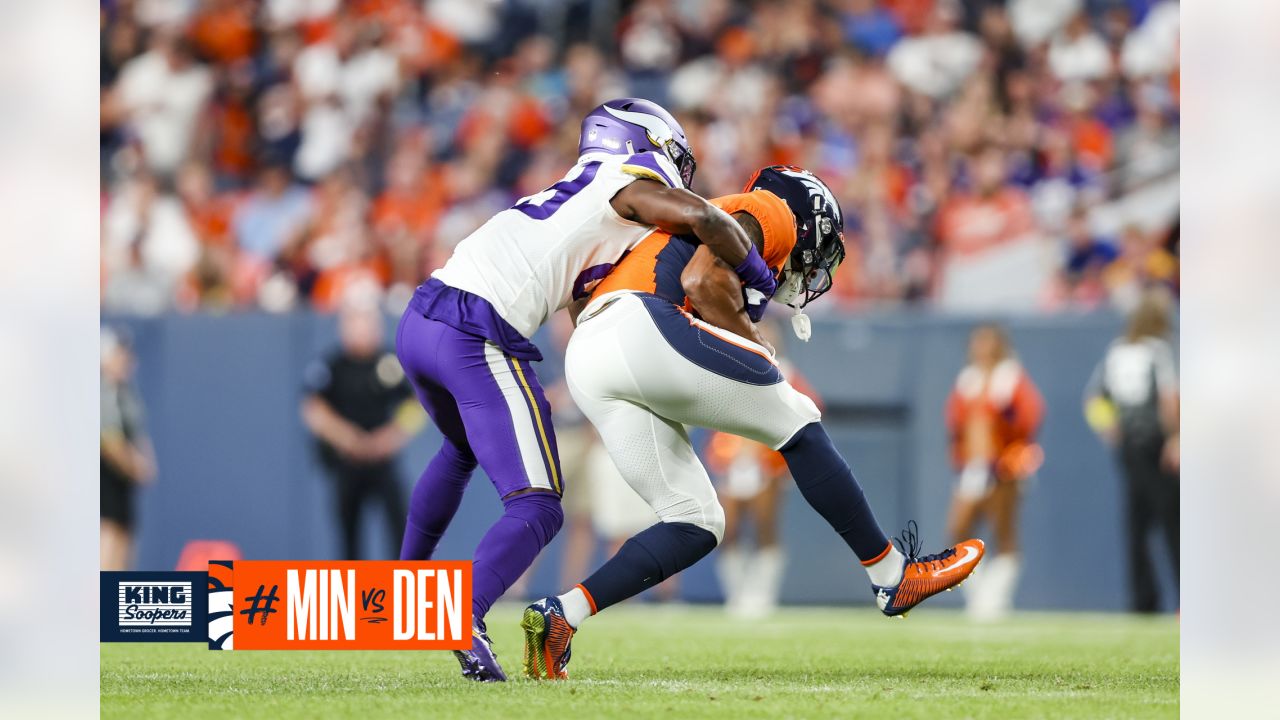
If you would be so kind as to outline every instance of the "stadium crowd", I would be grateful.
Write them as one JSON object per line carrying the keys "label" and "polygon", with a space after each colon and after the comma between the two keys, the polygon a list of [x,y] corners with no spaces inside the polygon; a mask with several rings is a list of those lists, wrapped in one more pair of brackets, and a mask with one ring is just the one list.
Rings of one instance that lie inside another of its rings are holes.
{"label": "stadium crowd", "polygon": [[795,0],[791,2],[700,0],[101,0],[102,271],[104,308],[125,313],[312,306],[326,312],[354,285],[376,285],[395,309],[465,235],[517,198],[546,188],[575,161],[579,118],[605,98],[643,96],[672,108],[688,129],[699,164],[694,190],[708,197],[737,191],[756,167],[789,162],[814,170],[834,188],[845,210],[849,259],[841,269],[830,310],[915,301],[961,309],[1133,307],[1145,286],[1177,288],[1178,6],[1169,0]]}

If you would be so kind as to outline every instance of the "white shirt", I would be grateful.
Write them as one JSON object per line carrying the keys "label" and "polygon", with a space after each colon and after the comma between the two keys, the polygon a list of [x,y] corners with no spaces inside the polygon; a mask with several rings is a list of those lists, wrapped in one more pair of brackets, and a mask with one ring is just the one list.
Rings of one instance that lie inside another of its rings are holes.
{"label": "white shirt", "polygon": [[900,82],[915,91],[936,98],[944,97],[958,90],[977,67],[982,57],[982,44],[975,36],[959,31],[945,34],[911,37],[902,40],[893,46],[886,60],[888,68]]}
{"label": "white shirt", "polygon": [[1049,65],[1054,74],[1063,81],[1081,81],[1098,79],[1106,76],[1112,70],[1112,60],[1110,51],[1100,35],[1090,32],[1071,39],[1062,34],[1051,43],[1048,54]]}
{"label": "white shirt", "polygon": [[528,339],[554,312],[587,295],[621,257],[654,228],[624,219],[613,209],[610,201],[621,189],[640,177],[657,180],[670,187],[682,187],[680,177],[674,166],[662,154],[649,152],[630,156],[588,152],[559,182],[542,192],[521,199],[512,207],[497,214],[459,243],[447,263],[432,276],[446,284],[484,298],[514,328]]}
{"label": "white shirt", "polygon": [[212,91],[212,82],[208,70],[196,65],[175,72],[159,52],[148,52],[128,62],[122,70],[118,86],[122,100],[129,113],[130,122],[141,140],[149,168],[164,175],[175,171],[187,155],[199,114]]}
{"label": "white shirt", "polygon": [[1145,405],[1153,401],[1152,393],[1168,394],[1178,392],[1178,379],[1171,346],[1164,340],[1148,337],[1135,342],[1118,340],[1111,345],[1094,379],[1094,385],[1100,383],[1113,401],[1121,407],[1132,407]]}

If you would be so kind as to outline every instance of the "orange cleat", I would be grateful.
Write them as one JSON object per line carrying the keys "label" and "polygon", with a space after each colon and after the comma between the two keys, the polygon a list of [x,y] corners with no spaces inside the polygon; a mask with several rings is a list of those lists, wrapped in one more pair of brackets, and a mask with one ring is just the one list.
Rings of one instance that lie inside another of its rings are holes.
{"label": "orange cleat", "polygon": [[906,556],[901,580],[894,586],[873,586],[878,606],[885,615],[890,617],[905,616],[908,611],[931,596],[958,586],[974,571],[985,552],[983,540],[977,539],[966,540],[937,554],[920,556],[916,522],[911,521],[898,544],[901,552]]}
{"label": "orange cleat", "polygon": [[575,631],[566,618],[559,598],[552,596],[543,599],[527,607],[522,618],[521,625],[525,635],[525,645],[523,669],[526,676],[532,679],[564,680],[568,678],[566,668],[571,656],[570,644]]}

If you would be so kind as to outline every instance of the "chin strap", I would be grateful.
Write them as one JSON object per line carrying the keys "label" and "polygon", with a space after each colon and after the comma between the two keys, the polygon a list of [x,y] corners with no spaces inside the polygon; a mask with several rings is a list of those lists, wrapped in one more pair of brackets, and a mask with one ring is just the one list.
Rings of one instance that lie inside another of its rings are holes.
{"label": "chin strap", "polygon": [[808,342],[812,335],[810,317],[803,313],[802,309],[797,307],[794,314],[791,319],[792,328],[798,339],[804,342]]}

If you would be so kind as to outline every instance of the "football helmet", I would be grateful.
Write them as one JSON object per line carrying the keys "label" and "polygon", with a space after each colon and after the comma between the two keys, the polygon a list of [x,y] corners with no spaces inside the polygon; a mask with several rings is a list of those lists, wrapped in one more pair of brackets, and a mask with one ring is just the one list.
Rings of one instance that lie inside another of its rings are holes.
{"label": "football helmet", "polygon": [[770,191],[785,201],[795,217],[797,228],[796,243],[778,278],[778,288],[772,299],[796,309],[801,309],[831,288],[835,272],[845,256],[842,211],[830,188],[814,174],[797,166],[775,165],[758,170],[747,183],[744,193],[762,189]]}
{"label": "football helmet", "polygon": [[684,129],[669,112],[655,103],[637,98],[619,98],[604,103],[587,114],[581,125],[579,156],[588,152],[605,152],[611,154],[631,154],[647,152],[660,152],[675,165],[686,188],[690,185],[697,166]]}

